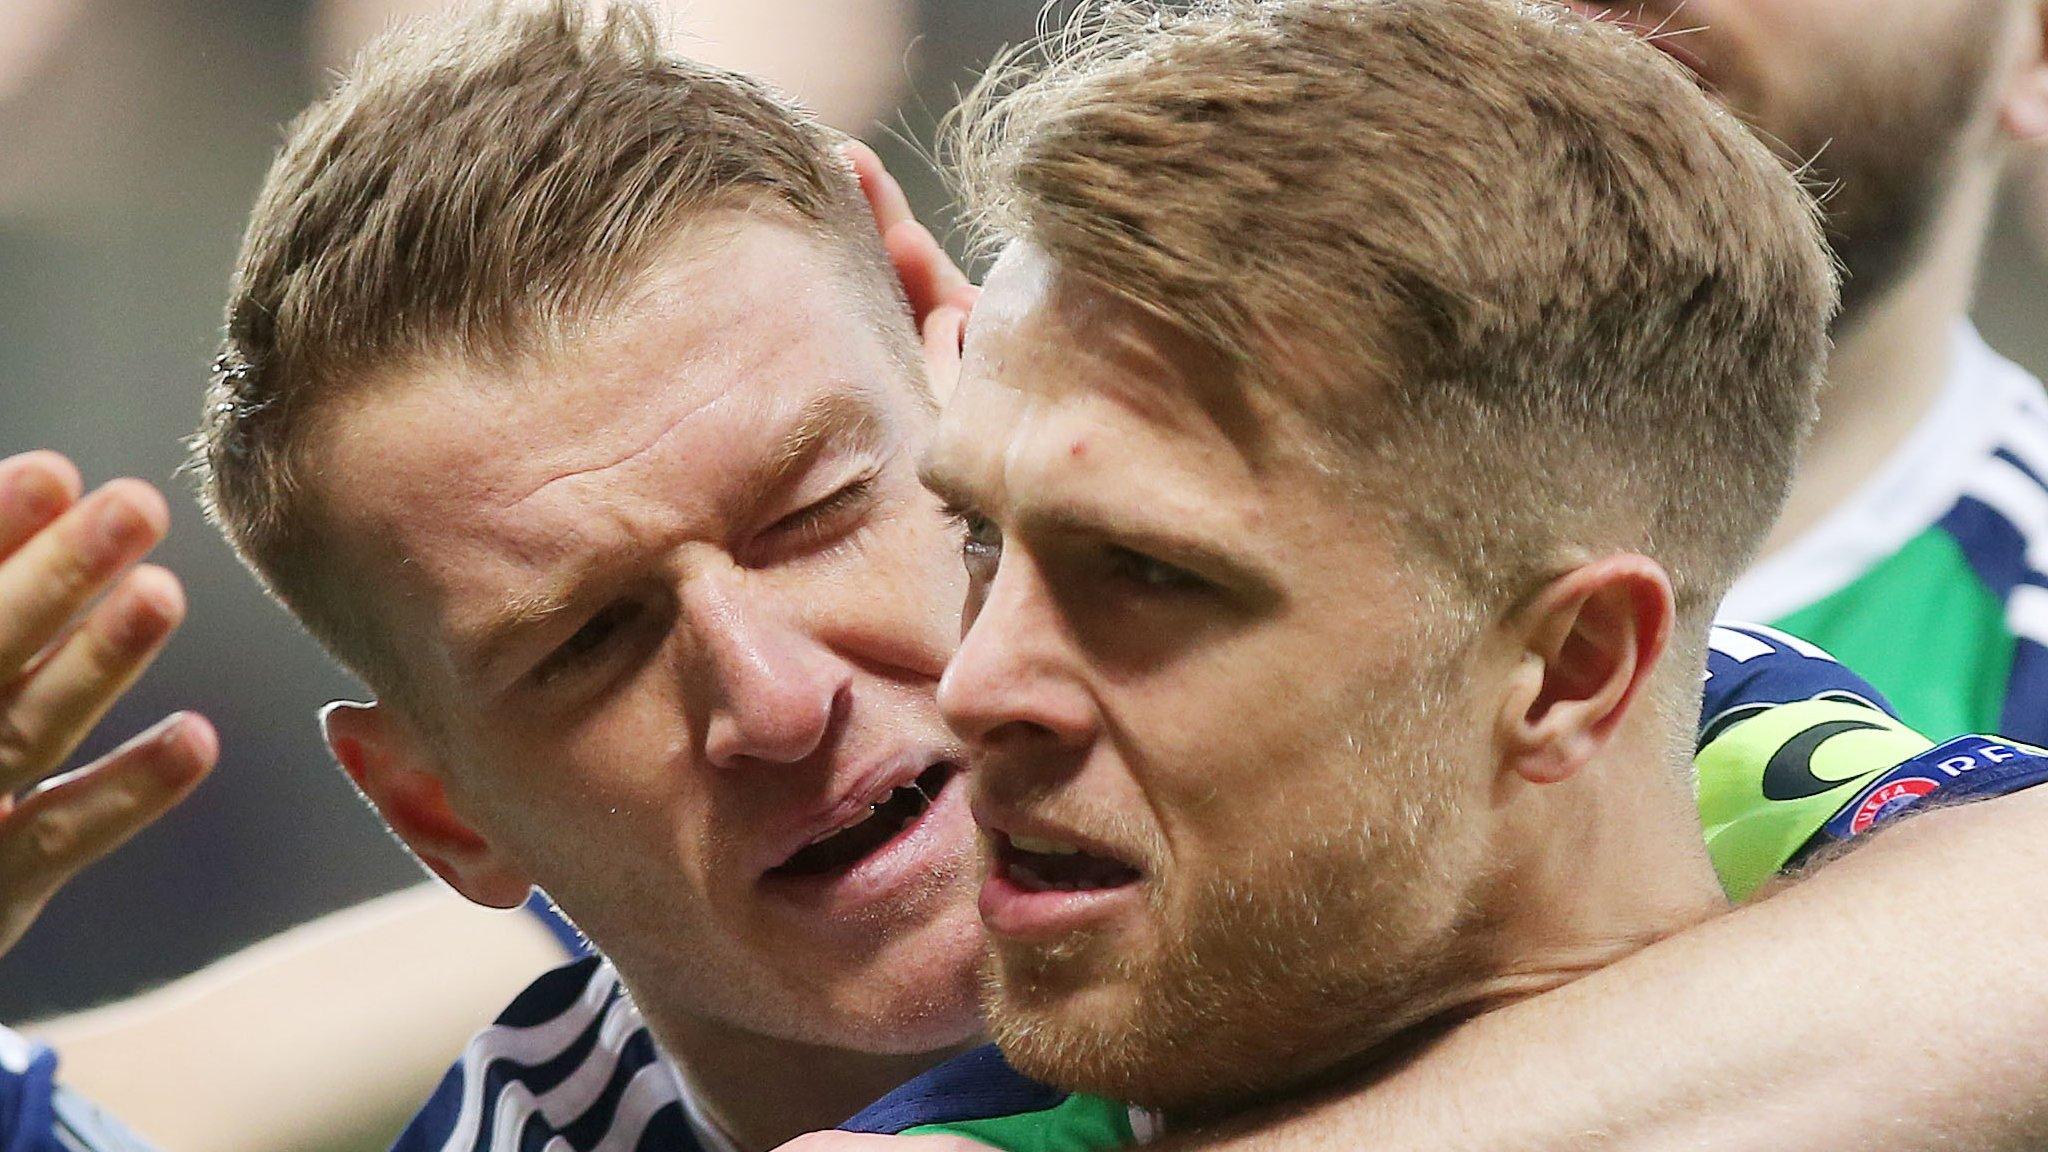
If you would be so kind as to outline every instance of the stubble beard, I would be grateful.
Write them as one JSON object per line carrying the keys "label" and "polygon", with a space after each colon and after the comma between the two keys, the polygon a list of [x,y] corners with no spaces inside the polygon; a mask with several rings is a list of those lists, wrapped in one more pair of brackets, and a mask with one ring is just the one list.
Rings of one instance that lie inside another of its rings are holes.
{"label": "stubble beard", "polygon": [[[985,1003],[991,1033],[1018,1069],[1052,1084],[1164,1111],[1174,1118],[1211,1119],[1304,1086],[1338,1067],[1350,1067],[1425,1018],[1471,967],[1462,938],[1478,863],[1477,838],[1461,827],[1451,765],[1436,752],[1439,717],[1411,713],[1396,722],[1381,716],[1361,725],[1351,747],[1405,752],[1396,763],[1360,759],[1358,779],[1399,777],[1410,785],[1391,805],[1383,793],[1360,805],[1361,818],[1305,837],[1258,868],[1201,882],[1177,914],[1168,896],[1148,892],[1158,945],[1145,956],[1092,957],[1088,940],[1018,956],[998,949],[988,969]],[[1114,1001],[1080,1009],[1069,992],[1099,964],[1107,967],[1107,983],[1124,990]]]}
{"label": "stubble beard", "polygon": [[1972,5],[1960,20],[1946,52],[1932,53],[1913,75],[1903,78],[1879,68],[1846,76],[1833,101],[1805,109],[1798,124],[1762,126],[1777,133],[1797,161],[1812,161],[1810,180],[1821,189],[1828,241],[1844,271],[1841,306],[1833,329],[1838,340],[1849,337],[1910,276],[1925,257],[1954,196],[1970,150],[1989,129],[1986,115],[2004,15],[2000,5]]}

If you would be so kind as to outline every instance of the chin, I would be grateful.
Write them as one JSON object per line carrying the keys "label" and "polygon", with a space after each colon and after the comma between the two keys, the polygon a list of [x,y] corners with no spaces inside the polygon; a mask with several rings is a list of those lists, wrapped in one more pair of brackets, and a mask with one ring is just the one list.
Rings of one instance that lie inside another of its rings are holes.
{"label": "chin", "polygon": [[1272,922],[1276,901],[1246,915],[1215,906],[1198,920],[1204,928],[1141,955],[1101,956],[1083,940],[1047,948],[997,947],[985,979],[984,1008],[990,1034],[1017,1070],[1047,1083],[1198,1120],[1216,1119],[1299,1088],[1377,1046],[1402,1019],[1403,1008],[1433,987],[1447,941],[1433,937],[1390,941],[1360,924],[1321,940],[1315,920]]}
{"label": "chin", "polygon": [[1012,1065],[1027,1076],[1063,1088],[1179,1115],[1230,1113],[1271,1090],[1273,1064],[1233,1043],[1230,1030],[1213,1031],[1201,1020],[1185,1017],[1171,1021],[1116,1002],[1103,990],[1054,1002],[1029,1002],[992,997],[986,1005],[989,1031]]}
{"label": "chin", "polygon": [[829,1046],[881,1055],[907,1055],[938,1050],[970,1040],[982,1034],[979,970],[984,950],[978,930],[971,920],[957,932],[940,931],[938,926],[901,942],[870,963],[845,972],[824,995],[828,1005],[818,1015],[829,1035],[819,1040]]}
{"label": "chin", "polygon": [[1211,1029],[1219,1020],[1174,975],[1135,961],[1095,962],[1084,945],[1039,949],[997,947],[984,979],[983,1010],[990,1034],[1019,1072],[1058,1087],[1168,1111],[1187,1109],[1248,1090],[1248,1078],[1235,1064],[1231,1028]]}

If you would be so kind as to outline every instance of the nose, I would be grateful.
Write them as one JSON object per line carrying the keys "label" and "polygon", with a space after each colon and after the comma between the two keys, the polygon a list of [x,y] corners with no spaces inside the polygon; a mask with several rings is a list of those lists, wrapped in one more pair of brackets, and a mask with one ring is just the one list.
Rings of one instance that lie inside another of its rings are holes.
{"label": "nose", "polygon": [[1008,553],[985,589],[961,643],[941,679],[937,696],[942,716],[960,737],[984,750],[996,750],[1024,743],[1045,743],[1068,749],[1081,747],[1092,737],[1098,720],[1094,700],[1079,673],[1084,665],[1063,616],[1037,570],[1015,551]]}
{"label": "nose", "polygon": [[743,573],[735,572],[693,580],[683,593],[683,608],[698,644],[707,706],[706,757],[715,767],[730,768],[755,763],[792,764],[810,757],[824,745],[850,693],[850,668],[805,628],[800,615],[769,592],[749,586]]}

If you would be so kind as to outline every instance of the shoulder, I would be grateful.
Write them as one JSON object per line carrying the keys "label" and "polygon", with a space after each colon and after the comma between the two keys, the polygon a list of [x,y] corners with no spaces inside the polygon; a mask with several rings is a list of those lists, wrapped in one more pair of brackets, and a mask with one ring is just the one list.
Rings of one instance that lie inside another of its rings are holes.
{"label": "shoulder", "polygon": [[933,1068],[888,1094],[840,1127],[853,1132],[891,1135],[920,1126],[965,1122],[1053,1109],[1069,1098],[1067,1093],[1032,1079],[1013,1069],[993,1045],[973,1049]]}
{"label": "shoulder", "polygon": [[1721,621],[1710,630],[1699,744],[1703,747],[1732,725],[1776,706],[1824,699],[1858,705],[1887,714],[1893,710],[1877,689],[1819,647],[1782,631],[1756,624]]}
{"label": "shoulder", "polygon": [[501,1152],[545,1146],[556,1152],[625,1152],[645,1146],[680,1152],[694,1152],[696,1145],[681,1105],[679,1083],[611,967],[593,955],[550,971],[525,989],[488,1028],[477,1034],[394,1146],[394,1152]]}
{"label": "shoulder", "polygon": [[9,1152],[152,1152],[151,1147],[104,1110],[62,1087],[56,1080],[57,1057],[47,1048],[5,1028],[0,1028],[0,1147]]}

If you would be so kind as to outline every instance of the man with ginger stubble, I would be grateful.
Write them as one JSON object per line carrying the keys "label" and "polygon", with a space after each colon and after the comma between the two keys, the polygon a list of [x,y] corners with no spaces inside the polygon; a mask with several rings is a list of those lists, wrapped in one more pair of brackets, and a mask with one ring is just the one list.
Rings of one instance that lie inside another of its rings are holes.
{"label": "man with ginger stubble", "polygon": [[968,628],[938,693],[948,722],[970,745],[973,810],[989,861],[979,906],[993,945],[991,1030],[1020,1071],[1192,1118],[1216,1115],[1412,1049],[1439,1028],[1552,988],[1715,915],[1723,901],[1697,834],[1689,761],[1711,612],[1773,521],[1820,378],[1834,278],[1809,200],[1764,145],[1625,32],[1495,0],[1303,1],[1112,13],[1016,90],[965,112],[960,157],[970,208],[1005,244],[969,328],[965,363],[923,470],[967,526]]}
{"label": "man with ginger stubble", "polygon": [[[1710,613],[1770,528],[1821,373],[1831,274],[1804,196],[1773,156],[1666,63],[1614,49],[1624,38],[1529,6],[1475,2],[1136,6],[1057,46],[1042,73],[966,116],[960,152],[972,209],[1005,241],[924,474],[968,524],[969,629],[941,687],[941,706],[975,753],[970,781],[988,869],[979,904],[995,948],[989,1019],[1006,1055],[1026,1074],[1164,1110],[1172,1132],[1343,1080],[1399,1095],[1451,1052],[1485,1051],[1487,1027],[1718,911],[1693,830],[1684,738]],[[1959,1114],[2003,1113],[2001,1145],[2039,1132],[2043,1091],[2033,1077],[1944,1114],[1921,1089],[1877,1113],[1903,1147],[1948,1141]],[[1365,1117],[1401,1114],[1349,1099],[1272,1128],[1273,1114],[1192,1142],[1385,1138]],[[1742,1142],[1746,1117],[1612,1099],[1582,1123]],[[1841,1080],[1785,1087],[1752,1116],[1787,1107],[1770,1139],[1825,1143]],[[1463,1102],[1526,1102],[1489,1084]],[[2033,1050],[2017,1031],[2002,1061]],[[1532,1112],[1586,1107],[1587,1093]],[[1792,782],[1772,764],[1765,794]]]}
{"label": "man with ginger stubble", "polygon": [[[629,7],[599,20],[552,8],[389,41],[296,128],[251,222],[204,446],[217,515],[275,592],[378,691],[381,703],[330,717],[336,755],[422,860],[472,900],[514,904],[539,880],[617,964],[632,1001],[594,964],[545,981],[484,1039],[414,1136],[434,1148],[559,1135],[576,1147],[696,1142],[754,1147],[827,1123],[975,1034],[971,972],[980,947],[959,866],[966,846],[952,741],[929,701],[954,641],[958,543],[909,474],[931,424],[914,342],[851,181],[827,136],[744,79],[662,58]],[[568,1080],[511,1075],[539,1043]],[[2001,851],[1972,825],[1966,848]],[[1566,1003],[1600,1037],[1605,1019]],[[1639,1003],[1636,987],[1594,1007]]]}

